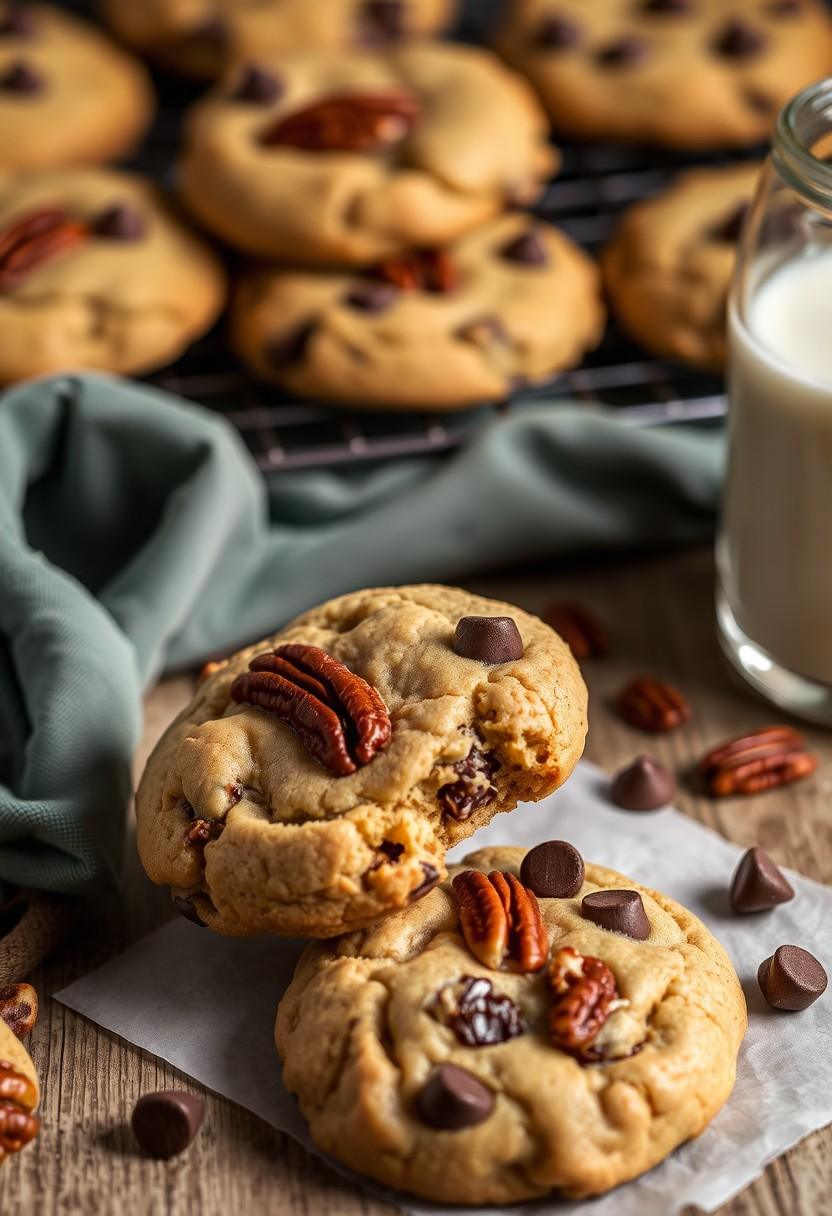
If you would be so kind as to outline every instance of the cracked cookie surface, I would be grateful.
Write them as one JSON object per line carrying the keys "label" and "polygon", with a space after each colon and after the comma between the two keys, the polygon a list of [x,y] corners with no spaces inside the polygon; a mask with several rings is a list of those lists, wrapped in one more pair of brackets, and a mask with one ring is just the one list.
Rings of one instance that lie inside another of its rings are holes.
{"label": "cracked cookie surface", "polygon": [[517,214],[499,218],[466,235],[444,251],[454,280],[447,290],[398,288],[379,277],[264,269],[252,271],[239,285],[232,317],[232,342],[245,361],[260,375],[302,395],[367,407],[453,409],[503,398],[521,383],[535,382],[576,364],[603,334],[604,313],[596,264],[557,229]]}
{"label": "cracked cookie surface", "polygon": [[[603,1028],[612,1059],[587,1065],[552,1046],[549,1034],[550,1001],[545,970],[532,975],[495,971],[477,962],[464,942],[451,878],[417,905],[368,930],[307,948],[278,1010],[276,1036],[287,1088],[297,1096],[317,1147],[379,1182],[441,1202],[492,1204],[514,1203],[560,1190],[575,1197],[598,1194],[651,1168],[687,1139],[700,1134],[730,1095],[746,1019],[744,995],[726,952],[699,920],[677,903],[606,868],[587,863],[584,884],[573,899],[539,898],[540,911],[553,954],[565,946],[603,962],[612,971],[620,997]],[[454,1064],[491,1093],[491,1110],[476,1123],[456,1130],[436,1130],[420,1112],[427,1080],[442,1064]],[[649,938],[639,941],[602,928],[581,916],[581,898],[591,892],[625,888],[640,894],[650,924]],[[493,1032],[487,1045],[472,1044],[458,1035],[447,1012],[470,977],[494,988],[485,1008]],[[497,847],[478,851],[450,870],[506,871],[518,876],[525,849]]]}
{"label": "cracked cookie surface", "polygon": [[[417,586],[356,592],[327,603],[299,617],[278,634],[237,654],[213,673],[161,739],[149,761],[137,794],[138,846],[145,869],[154,882],[172,886],[181,911],[226,934],[270,932],[326,937],[372,922],[424,895],[445,874],[445,850],[518,801],[540,799],[566,780],[582,752],[586,729],[586,688],[566,644],[543,621],[514,607],[448,587]],[[351,775],[335,777],[310,754],[298,734],[270,712],[232,699],[231,688],[256,656],[288,642],[320,647],[379,691],[392,723],[392,741]],[[523,641],[523,657],[490,666],[454,653],[456,621],[471,615],[513,617]]]}
{"label": "cracked cookie surface", "polygon": [[[443,244],[503,211],[507,202],[532,203],[556,162],[543,112],[528,85],[487,52],[468,46],[417,43],[385,54],[310,50],[262,55],[257,64],[266,100],[239,99],[246,90],[246,68],[233,67],[209,96],[194,107],[186,121],[185,149],[180,165],[181,187],[186,204],[204,225],[244,252],[309,264],[366,265],[410,247]],[[330,143],[313,146],[298,137],[289,145],[275,133],[280,124],[328,101],[350,99],[359,110],[392,94],[410,108],[409,122],[381,124],[384,146],[355,151],[354,112],[314,133]]]}
{"label": "cracked cookie surface", "polygon": [[[0,173],[0,326],[6,339],[0,351],[0,382],[80,368],[94,368],[120,373],[144,373],[172,361],[214,322],[225,300],[225,276],[214,254],[170,212],[157,188],[133,175],[102,169],[75,169],[13,177]],[[27,247],[33,258],[26,272],[5,277],[4,237],[45,212],[64,216],[63,230],[76,234],[75,244],[48,254],[32,240]]]}
{"label": "cracked cookie surface", "polygon": [[0,170],[20,171],[103,162],[124,156],[135,146],[150,121],[154,106],[152,88],[144,66],[109,40],[100,30],[60,9],[43,4],[20,5],[0,2]]}
{"label": "cracked cookie surface", "polygon": [[626,330],[648,350],[717,371],[723,367],[726,354],[726,306],[742,221],[753,196],[761,168],[758,162],[710,169],[698,169],[682,173],[665,192],[628,208],[602,255],[604,279],[612,309]]}
{"label": "cracked cookie surface", "polygon": [[539,92],[558,132],[582,138],[630,139],[684,149],[751,146],[768,138],[780,107],[801,88],[828,73],[832,59],[832,18],[819,0],[682,0],[512,0],[498,41],[505,58],[528,76]]}

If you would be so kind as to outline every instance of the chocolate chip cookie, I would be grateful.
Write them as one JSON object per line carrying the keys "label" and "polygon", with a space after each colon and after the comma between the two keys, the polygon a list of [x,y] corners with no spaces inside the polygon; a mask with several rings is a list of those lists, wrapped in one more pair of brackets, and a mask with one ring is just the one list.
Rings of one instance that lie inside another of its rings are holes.
{"label": "chocolate chip cookie", "polygon": [[119,158],[133,149],[150,121],[154,104],[149,79],[143,66],[108,40],[99,30],[64,11],[41,4],[23,5],[0,2],[0,171],[18,171],[97,163]]}
{"label": "chocolate chip cookie", "polygon": [[18,176],[0,175],[0,383],[79,368],[96,368],[122,373],[146,372],[171,362],[214,322],[225,300],[224,272],[212,253],[173,216],[156,187],[136,176],[105,169],[70,169]]}
{"label": "chocolate chip cookie", "polygon": [[232,318],[232,343],[259,376],[286,386],[292,393],[364,407],[452,409],[503,398],[519,384],[541,380],[580,361],[584,352],[599,342],[605,321],[596,264],[558,230],[519,214],[492,220],[443,250],[427,250],[395,256],[363,274],[316,273],[265,268],[250,274],[239,286]]}
{"label": "chocolate chip cookie", "polygon": [[754,163],[685,172],[662,194],[633,206],[625,214],[614,237],[602,254],[604,278],[611,306],[625,329],[648,350],[717,371],[724,365],[726,349],[726,300],[735,261],[736,244],[761,169]]}
{"label": "chocolate chip cookie", "polygon": [[324,937],[367,924],[420,899],[443,878],[445,849],[518,801],[540,799],[566,780],[581,754],[586,730],[586,691],[577,666],[563,641],[540,620],[516,608],[448,587],[419,586],[355,592],[311,610],[274,636],[239,653],[212,673],[160,741],[149,761],[137,794],[138,848],[151,880],[172,887],[177,908],[192,919],[228,934],[268,932]]}
{"label": "chocolate chip cookie", "polygon": [[385,1184],[443,1203],[508,1204],[561,1191],[575,1198],[599,1194],[652,1168],[684,1141],[701,1133],[730,1095],[747,1016],[742,989],[724,949],[691,913],[667,897],[600,866],[581,863],[577,888],[572,846],[554,841],[525,854],[521,848],[491,848],[473,853],[421,902],[372,928],[307,948],[279,1008],[275,1034],[287,1088],[297,1096],[317,1146],[346,1165]]}
{"label": "chocolate chip cookie", "polygon": [[115,0],[103,0],[102,11],[112,28],[126,43],[152,56],[172,70],[200,78],[216,77],[235,57],[307,46],[351,47],[356,46],[377,47],[411,38],[440,34],[451,22],[456,0],[326,0],[325,9],[312,0],[143,0],[142,4]]}
{"label": "chocolate chip cookie", "polygon": [[501,51],[534,82],[558,131],[584,138],[622,138],[691,149],[742,146],[766,139],[779,108],[797,91],[832,69],[832,18],[819,0],[662,0],[513,0],[499,42]]}
{"label": "chocolate chip cookie", "polygon": [[39,1103],[39,1084],[33,1063],[26,1049],[6,1023],[0,1018],[0,1166],[10,1156],[26,1147],[35,1137],[39,1131],[40,1121],[34,1113]]}
{"label": "chocolate chip cookie", "polygon": [[531,202],[557,160],[547,141],[547,121],[527,85],[485,51],[453,45],[415,44],[383,55],[317,50],[262,56],[257,65],[237,65],[190,114],[181,169],[182,196],[199,221],[234,246],[249,253],[311,264],[366,265],[411,247],[442,245],[502,211],[508,200]]}

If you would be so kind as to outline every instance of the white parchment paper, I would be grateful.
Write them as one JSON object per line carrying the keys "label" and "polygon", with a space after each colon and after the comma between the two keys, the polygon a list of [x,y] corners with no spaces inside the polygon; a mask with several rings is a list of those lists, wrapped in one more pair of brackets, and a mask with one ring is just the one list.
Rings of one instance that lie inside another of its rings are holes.
{"label": "white parchment paper", "polygon": [[[690,1204],[712,1211],[753,1180],[771,1160],[813,1130],[832,1121],[832,989],[807,1011],[794,1014],[773,1012],[763,1000],[756,983],[757,964],[783,942],[806,947],[828,967],[832,964],[832,891],[790,872],[796,900],[767,913],[741,917],[731,915],[726,897],[730,879],[742,851],[674,810],[635,814],[612,808],[607,797],[608,780],[596,768],[583,763],[566,786],[551,798],[498,817],[454,852],[457,859],[475,847],[500,843],[529,846],[551,837],[571,840],[588,860],[604,864],[669,894],[698,914],[725,945],[743,982],[751,1021],[741,1054],[737,1085],[727,1106],[699,1139],[684,1146],[649,1174],[601,1198],[582,1202],[549,1200],[511,1209],[525,1216],[574,1216],[672,1216]],[[218,936],[178,919],[56,995],[61,1002],[128,1041],[164,1059],[213,1090],[238,1103],[316,1152],[293,1100],[283,1087],[273,1040],[274,1012],[304,943],[277,939],[234,940]],[[391,1195],[364,1184],[412,1213],[454,1211]]]}

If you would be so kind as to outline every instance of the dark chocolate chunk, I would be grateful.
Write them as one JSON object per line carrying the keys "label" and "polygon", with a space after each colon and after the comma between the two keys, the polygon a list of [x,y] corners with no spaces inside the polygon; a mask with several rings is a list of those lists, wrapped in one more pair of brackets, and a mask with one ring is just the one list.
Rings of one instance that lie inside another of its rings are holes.
{"label": "dark chocolate chunk", "polygon": [[630,890],[602,890],[586,895],[582,901],[582,915],[606,930],[623,934],[638,940],[646,940],[650,935],[651,927],[645,911],[641,897],[637,892]]}
{"label": "dark chocolate chunk", "polygon": [[554,14],[549,14],[544,18],[535,31],[533,41],[537,47],[547,50],[560,50],[575,46],[581,41],[582,32],[578,25],[564,17]]}
{"label": "dark chocolate chunk", "polygon": [[34,95],[40,93],[45,87],[44,79],[38,70],[24,61],[17,61],[7,68],[0,78],[0,91],[23,95]]}
{"label": "dark chocolate chunk", "polygon": [[524,652],[524,645],[515,621],[510,617],[465,616],[458,621],[454,635],[453,648],[456,654],[462,657],[482,662],[489,666],[522,659]]}
{"label": "dark chocolate chunk", "polygon": [[642,755],[636,758],[633,763],[619,771],[613,779],[611,786],[611,797],[616,804],[624,809],[639,811],[655,810],[670,803],[676,791],[676,785],[673,775],[662,765],[650,756]]}
{"label": "dark chocolate chunk", "polygon": [[310,342],[316,328],[315,322],[310,321],[290,333],[270,341],[264,353],[267,361],[276,370],[281,370],[295,363],[301,362],[305,356]]}
{"label": "dark chocolate chunk", "polygon": [[582,888],[585,875],[585,866],[580,854],[570,843],[560,840],[555,840],[542,843],[530,850],[523,859],[520,872],[521,882],[539,897],[560,898],[571,898]]}
{"label": "dark chocolate chunk", "polygon": [[758,981],[764,997],[773,1008],[790,1011],[801,1011],[813,1004],[825,991],[828,981],[826,971],[817,959],[807,951],[794,945],[782,945],[758,968]]}
{"label": "dark chocolate chunk", "polygon": [[391,284],[371,281],[362,281],[356,283],[349,289],[344,298],[344,302],[351,308],[371,314],[381,313],[391,307],[398,297],[397,289]]}
{"label": "dark chocolate chunk", "polygon": [[598,63],[606,67],[621,67],[634,66],[646,59],[649,54],[649,45],[645,40],[634,35],[625,35],[601,48],[596,55]]}
{"label": "dark chocolate chunk", "polygon": [[147,229],[145,218],[136,208],[127,203],[120,202],[112,205],[97,216],[93,222],[93,228],[96,236],[127,242],[137,241],[143,238]]}
{"label": "dark chocolate chunk", "polygon": [[642,11],[649,14],[685,15],[691,11],[691,0],[644,0]]}
{"label": "dark chocolate chunk", "polygon": [[454,1009],[447,1015],[447,1022],[460,1042],[467,1046],[484,1046],[498,1044],[523,1034],[525,1030],[524,1020],[518,1007],[508,996],[495,993],[491,982],[487,978],[466,976],[462,980],[464,986]]}
{"label": "dark chocolate chunk", "polygon": [[[457,780],[441,787],[438,791],[437,798],[445,813],[460,823],[466,821],[475,810],[492,802],[498,793],[491,783],[493,777],[501,765],[492,752],[486,752],[474,744],[470,750],[468,756],[452,765],[453,771],[458,774]],[[486,781],[476,780],[483,776]]]}
{"label": "dark chocolate chunk", "polygon": [[711,229],[709,234],[712,240],[728,243],[735,243],[739,240],[745,220],[749,210],[749,202],[743,202],[734,209],[726,219]]}
{"label": "dark chocolate chunk", "polygon": [[200,1128],[204,1115],[203,1103],[194,1095],[181,1091],[162,1091],[141,1096],[134,1108],[131,1123],[134,1135],[142,1148],[149,1156],[159,1159],[169,1159],[179,1154],[190,1145]]}
{"label": "dark chocolate chunk", "polygon": [[523,265],[532,266],[538,266],[548,264],[548,252],[540,236],[532,229],[511,240],[501,249],[501,256],[506,260]]}
{"label": "dark chocolate chunk", "polygon": [[468,1071],[449,1063],[443,1063],[433,1070],[418,1097],[418,1107],[421,1117],[428,1126],[444,1130],[458,1130],[479,1124],[489,1117],[494,1107],[494,1095],[492,1091]]}
{"label": "dark chocolate chunk", "polygon": [[365,0],[362,12],[364,38],[370,41],[396,41],[405,35],[405,10],[401,0]]}
{"label": "dark chocolate chunk", "polygon": [[431,864],[426,862],[421,863],[424,876],[423,881],[410,893],[409,900],[411,904],[416,902],[430,892],[439,883],[439,873],[435,867]]}
{"label": "dark chocolate chunk", "polygon": [[171,893],[172,902],[177,910],[183,917],[199,927],[207,927],[197,911],[193,898],[189,896],[172,890]]}
{"label": "dark chocolate chunk", "polygon": [[713,49],[719,54],[729,58],[748,58],[760,52],[766,43],[766,39],[763,32],[739,17],[729,19],[713,41]]}
{"label": "dark chocolate chunk", "polygon": [[253,63],[244,67],[235,90],[232,95],[232,100],[259,105],[268,105],[276,101],[283,94],[283,87],[277,76]]}
{"label": "dark chocolate chunk", "polygon": [[397,863],[405,851],[405,846],[401,843],[384,840],[378,848],[385,856],[390,863]]}
{"label": "dark chocolate chunk", "polygon": [[21,5],[13,4],[8,7],[6,11],[0,19],[0,37],[31,38],[35,32],[35,23],[33,13],[27,8]]}
{"label": "dark chocolate chunk", "polygon": [[743,855],[733,876],[730,891],[731,908],[738,913],[749,913],[767,910],[794,898],[794,890],[778,867],[761,847],[752,847]]}

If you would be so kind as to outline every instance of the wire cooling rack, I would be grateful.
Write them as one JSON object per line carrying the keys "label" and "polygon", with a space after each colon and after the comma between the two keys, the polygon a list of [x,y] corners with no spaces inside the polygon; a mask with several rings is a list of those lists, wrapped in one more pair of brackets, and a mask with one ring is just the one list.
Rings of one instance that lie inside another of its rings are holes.
{"label": "wire cooling rack", "polygon": [[[578,369],[561,375],[545,385],[519,391],[507,401],[457,414],[348,411],[294,398],[249,376],[228,349],[221,325],[189,351],[178,363],[150,379],[153,384],[225,414],[235,425],[264,473],[381,460],[446,451],[461,444],[497,412],[512,413],[543,399],[571,398],[591,410],[612,412],[623,424],[640,425],[714,418],[725,412],[722,380],[669,361],[653,359],[627,340],[612,321],[601,345]],[[611,234],[618,215],[628,204],[660,190],[689,160],[671,153],[620,145],[565,146],[558,140],[564,164],[534,210],[540,218],[554,223],[594,254]],[[178,145],[181,114],[198,91],[178,80],[157,78],[161,106],[158,120],[134,163],[136,168],[170,184]],[[501,0],[464,0],[457,36],[470,41],[486,41]],[[90,13],[92,0],[65,0],[65,6]]]}

